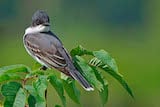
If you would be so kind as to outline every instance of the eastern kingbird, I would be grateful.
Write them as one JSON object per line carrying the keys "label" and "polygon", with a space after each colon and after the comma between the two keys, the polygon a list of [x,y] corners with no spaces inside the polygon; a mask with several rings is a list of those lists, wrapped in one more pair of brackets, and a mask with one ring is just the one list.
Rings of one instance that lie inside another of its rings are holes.
{"label": "eastern kingbird", "polygon": [[91,91],[94,90],[93,88],[88,82],[73,65],[72,59],[69,54],[63,46],[62,42],[60,40],[55,34],[51,32],[50,27],[50,21],[49,17],[46,12],[42,10],[39,10],[35,12],[32,17],[32,21],[31,26],[26,29],[25,32],[23,39],[24,46],[27,51],[34,59],[47,68],[54,68],[60,71],[78,81],[87,91]]}

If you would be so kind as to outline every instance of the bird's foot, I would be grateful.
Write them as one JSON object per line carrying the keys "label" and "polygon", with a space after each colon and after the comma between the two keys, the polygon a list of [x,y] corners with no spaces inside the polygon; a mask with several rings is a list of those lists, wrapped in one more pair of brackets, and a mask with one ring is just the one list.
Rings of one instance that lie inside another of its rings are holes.
{"label": "bird's foot", "polygon": [[43,66],[39,69],[42,70],[47,70],[47,67],[45,66]]}

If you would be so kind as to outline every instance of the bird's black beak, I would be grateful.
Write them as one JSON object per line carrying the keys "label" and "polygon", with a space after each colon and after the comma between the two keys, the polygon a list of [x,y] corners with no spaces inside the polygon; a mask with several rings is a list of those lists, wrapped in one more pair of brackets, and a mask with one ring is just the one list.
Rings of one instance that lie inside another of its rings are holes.
{"label": "bird's black beak", "polygon": [[43,23],[42,25],[46,26],[50,26],[50,24],[48,23]]}

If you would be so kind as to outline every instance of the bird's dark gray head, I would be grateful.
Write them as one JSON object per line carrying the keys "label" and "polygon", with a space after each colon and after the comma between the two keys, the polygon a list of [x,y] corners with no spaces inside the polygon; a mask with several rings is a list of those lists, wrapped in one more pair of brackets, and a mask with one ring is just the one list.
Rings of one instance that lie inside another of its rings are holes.
{"label": "bird's dark gray head", "polygon": [[50,20],[48,15],[45,11],[41,10],[39,10],[35,12],[32,17],[32,26],[42,25],[46,26],[50,26],[49,25]]}

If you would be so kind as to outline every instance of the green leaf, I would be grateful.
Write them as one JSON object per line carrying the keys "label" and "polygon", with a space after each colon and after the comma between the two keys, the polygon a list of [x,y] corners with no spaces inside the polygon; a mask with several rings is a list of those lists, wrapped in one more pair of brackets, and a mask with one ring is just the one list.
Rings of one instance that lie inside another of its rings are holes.
{"label": "green leaf", "polygon": [[95,75],[93,70],[85,61],[82,57],[76,55],[73,59],[75,63],[74,63],[77,68],[81,73],[88,81],[90,83],[96,87],[99,91],[103,89],[103,87],[102,83],[98,81]]}
{"label": "green leaf", "polygon": [[22,79],[21,76],[14,73],[3,73],[5,74],[1,74],[0,77],[0,83],[5,82],[11,80],[21,80]]}
{"label": "green leaf", "polygon": [[18,80],[22,78],[22,75],[15,74],[18,73],[29,73],[30,71],[30,70],[27,66],[20,64],[16,65],[12,65],[3,67],[0,68],[0,82],[3,82],[11,80]]}
{"label": "green leaf", "polygon": [[13,107],[24,107],[25,106],[26,96],[26,95],[23,89],[21,88],[20,88],[16,95],[15,100],[13,104]]}
{"label": "green leaf", "polygon": [[34,86],[35,90],[39,96],[45,100],[45,92],[47,88],[47,84],[48,86],[47,81],[47,76],[40,76],[42,75],[38,76],[38,80],[37,81],[33,83],[33,88]]}
{"label": "green leaf", "polygon": [[59,105],[55,105],[55,107],[62,107]]}
{"label": "green leaf", "polygon": [[36,61],[32,67],[32,70],[36,70],[42,67],[42,65],[37,62]]}
{"label": "green leaf", "polygon": [[61,99],[63,106],[66,107],[66,99],[64,95],[64,91],[62,81],[59,79],[54,75],[50,75],[49,78],[49,80],[52,86],[54,87],[58,94]]}
{"label": "green leaf", "polygon": [[78,104],[80,104],[80,91],[76,88],[75,84],[75,80],[74,80],[66,79],[68,80],[63,80],[63,84],[66,92],[71,99]]}
{"label": "green leaf", "polygon": [[93,53],[92,52],[87,50],[80,45],[79,46],[73,49],[72,49],[70,53],[72,57],[76,55],[77,55],[81,56],[86,54],[89,55],[93,55]]}
{"label": "green leaf", "polygon": [[111,70],[117,73],[118,73],[118,69],[117,65],[115,61],[109,54],[109,53],[103,50],[99,50],[101,51],[93,51],[93,55],[100,60],[101,60],[104,65],[108,65]]}
{"label": "green leaf", "polygon": [[2,67],[0,69],[0,75],[4,73],[16,73],[17,72],[28,73],[32,70],[28,69],[30,68],[26,66],[21,64],[16,64],[18,65],[13,65]]}
{"label": "green leaf", "polygon": [[99,95],[102,103],[103,105],[104,106],[108,100],[108,83],[106,79],[105,81],[105,79],[101,74],[96,68],[97,67],[92,67],[97,78],[103,85],[103,90],[99,91]]}
{"label": "green leaf", "polygon": [[45,92],[47,88],[47,77],[45,76],[40,75],[39,77],[38,75],[38,80],[37,81],[33,83],[33,88],[34,86],[35,91],[37,94],[36,98],[35,96],[36,102],[35,106],[38,107],[45,107],[46,105]]}
{"label": "green leaf", "polygon": [[8,82],[10,83],[3,84],[1,90],[2,95],[6,97],[9,96],[17,95],[16,94],[17,92],[21,86],[21,84],[17,82]]}
{"label": "green leaf", "polygon": [[[31,98],[36,100],[36,104],[35,101],[33,103],[35,103],[35,107],[45,107],[46,105],[45,92],[47,88],[48,84],[47,83],[47,77],[45,76],[39,75],[36,81],[34,83],[33,81],[33,86],[31,85],[25,85],[25,89],[34,97],[31,97]],[[27,100],[29,101],[29,99]],[[30,102],[31,103],[33,102]]]}
{"label": "green leaf", "polygon": [[6,107],[13,107],[13,103],[14,103],[15,96],[8,96],[7,98],[6,96],[3,106]]}
{"label": "green leaf", "polygon": [[126,89],[129,94],[133,97],[133,94],[130,88],[126,82],[123,78],[123,76],[118,72],[118,68],[115,61],[106,51],[102,50],[98,51],[94,51],[93,54],[97,59],[93,60],[97,63],[98,61],[98,60],[102,62],[101,64],[95,64],[94,66],[99,65],[97,66],[104,70],[111,75],[120,82],[121,85]]}
{"label": "green leaf", "polygon": [[63,81],[64,88],[69,97],[70,97],[75,103],[80,104],[80,91],[76,88],[75,84],[75,80],[74,80],[70,78],[66,75],[62,73],[61,74],[61,78]]}
{"label": "green leaf", "polygon": [[[29,95],[29,97],[28,97],[28,104],[29,104],[29,107],[39,107],[37,105],[39,105],[39,103],[44,103],[44,105],[42,107],[45,107],[45,101],[44,101],[44,98],[42,98],[39,96],[39,94],[36,90],[32,85],[25,85],[25,88],[29,92],[30,95]],[[37,104],[38,103],[38,104]]]}
{"label": "green leaf", "polygon": [[46,107],[46,102],[44,102],[40,101],[42,102],[37,102],[35,105],[35,107]]}
{"label": "green leaf", "polygon": [[28,101],[29,107],[35,107],[36,101],[36,100],[34,96],[30,94],[28,98]]}
{"label": "green leaf", "polygon": [[1,88],[1,92],[4,97],[5,97],[4,106],[5,107],[13,107],[13,106],[15,99],[17,93],[21,87],[22,87],[20,83],[14,82],[8,82],[10,83],[3,84]]}
{"label": "green leaf", "polygon": [[103,107],[104,107],[105,103],[106,104],[108,100],[108,85],[104,85],[103,88],[103,90],[101,91],[99,91],[99,95],[101,99],[101,101],[103,105]]}
{"label": "green leaf", "polygon": [[120,75],[120,74],[110,70],[111,69],[105,68],[107,67],[100,66],[101,70],[102,69],[111,75],[117,80],[118,80],[120,84],[125,88],[123,89],[127,89],[126,90],[134,99],[134,96],[131,89],[128,85],[126,81],[123,79],[122,75]]}
{"label": "green leaf", "polygon": [[33,96],[35,97],[39,95],[38,94],[35,89],[32,85],[26,85],[24,86],[27,91]]}

